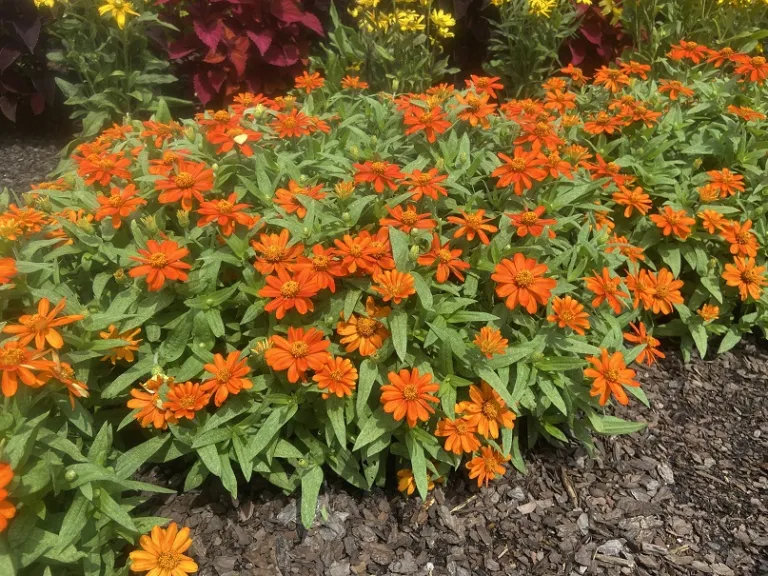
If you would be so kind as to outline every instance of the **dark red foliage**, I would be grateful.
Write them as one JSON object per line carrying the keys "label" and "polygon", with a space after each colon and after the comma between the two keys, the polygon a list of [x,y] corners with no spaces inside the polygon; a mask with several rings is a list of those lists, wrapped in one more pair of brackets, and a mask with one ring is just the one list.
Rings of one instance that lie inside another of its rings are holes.
{"label": "dark red foliage", "polygon": [[158,0],[157,4],[163,7],[161,17],[181,30],[167,46],[167,50],[176,67],[175,74],[180,77],[190,77],[197,96],[204,106],[213,101],[221,102],[239,91],[263,92],[267,93],[291,87],[294,78],[303,69],[312,40],[324,35],[323,27],[313,9],[322,9],[322,2],[303,2],[295,0]]}
{"label": "dark red foliage", "polygon": [[580,4],[577,9],[583,14],[582,23],[576,35],[565,42],[560,52],[560,58],[564,65],[571,63],[582,68],[590,76],[594,70],[615,60],[623,50],[632,44],[632,39],[620,25],[612,25],[609,20],[604,16],[597,5],[588,6]]}
{"label": "dark red foliage", "polygon": [[43,22],[31,0],[0,0],[0,112],[14,123],[20,105],[29,107],[34,114],[42,114],[47,104],[52,103],[56,86],[46,67],[46,59],[42,36]]}

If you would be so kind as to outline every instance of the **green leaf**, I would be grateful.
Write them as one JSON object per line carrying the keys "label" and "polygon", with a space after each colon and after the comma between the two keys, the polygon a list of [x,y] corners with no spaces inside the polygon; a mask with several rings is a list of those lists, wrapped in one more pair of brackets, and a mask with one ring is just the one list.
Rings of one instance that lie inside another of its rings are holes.
{"label": "green leaf", "polygon": [[567,416],[567,410],[565,402],[557,389],[550,380],[543,378],[539,378],[537,382],[538,386],[550,400],[555,407],[564,415]]}
{"label": "green leaf", "polygon": [[106,489],[101,489],[98,500],[96,504],[97,508],[104,514],[119,525],[134,533],[138,532],[136,527],[128,512],[119,505],[110,495]]}
{"label": "green leaf", "polygon": [[431,311],[433,307],[433,296],[429,286],[421,274],[412,270],[410,273],[414,280],[414,285],[417,294],[422,306],[425,310]]}
{"label": "green leaf", "polygon": [[731,327],[725,334],[723,338],[720,343],[718,350],[718,354],[725,352],[731,349],[740,342],[741,338],[741,334],[736,331],[735,327]]}
{"label": "green leaf", "polygon": [[379,373],[377,365],[367,358],[361,362],[359,370],[359,379],[357,388],[356,407],[356,411],[359,415],[364,412],[366,405],[376,379]]}
{"label": "green leaf", "polygon": [[564,443],[568,444],[568,439],[561,429],[549,422],[544,422],[543,425],[544,430],[551,436],[556,439]]}
{"label": "green leaf", "polygon": [[407,322],[408,316],[406,311],[402,309],[394,309],[388,317],[389,327],[391,332],[393,345],[398,357],[401,361],[405,360],[407,353]]}
{"label": "green leaf", "polygon": [[237,499],[237,480],[231,465],[229,454],[220,454],[221,481],[223,486],[230,494],[233,498]]}
{"label": "green leaf", "polygon": [[115,379],[103,389],[101,394],[103,399],[112,399],[117,397],[122,393],[141,377],[151,373],[154,363],[152,356],[148,355],[142,358]]}
{"label": "green leaf", "polygon": [[507,384],[503,382],[495,371],[486,366],[480,365],[476,367],[475,371],[478,376],[492,387],[502,398],[508,407],[512,407],[514,403],[514,400],[509,392]]}
{"label": "green leaf", "polygon": [[321,466],[314,466],[302,475],[301,480],[301,520],[305,528],[309,529],[314,521],[318,499],[324,476]]}
{"label": "green leaf", "polygon": [[594,430],[599,433],[611,435],[628,434],[636,432],[645,428],[647,424],[643,422],[631,422],[612,416],[606,415],[602,416],[593,411],[589,411],[587,415]]}
{"label": "green leaf", "polygon": [[409,271],[411,262],[409,257],[410,245],[409,236],[395,227],[389,227],[389,234],[393,257],[398,271],[405,272]]}
{"label": "green leaf", "polygon": [[345,296],[344,305],[343,315],[345,321],[349,319],[354,311],[357,304],[360,299],[362,292],[356,289],[350,289]]}
{"label": "green leaf", "polygon": [[391,432],[399,426],[400,422],[394,420],[390,414],[385,413],[380,406],[365,423],[354,444],[353,451],[356,451],[372,443],[385,434]]}
{"label": "green leaf", "polygon": [[194,315],[190,312],[186,312],[179,317],[178,322],[171,332],[162,343],[159,350],[162,357],[168,362],[172,362],[178,359],[186,349],[191,340],[191,335],[194,322]]}
{"label": "green leaf", "polygon": [[218,309],[209,309],[204,312],[206,320],[211,331],[216,338],[222,338],[226,333],[223,321],[220,313]]}
{"label": "green leaf", "polygon": [[410,462],[417,488],[423,500],[425,500],[428,494],[428,488],[427,465],[423,447],[415,437],[411,430],[407,438],[407,442],[409,450]]}
{"label": "green leaf", "polygon": [[723,296],[720,287],[719,283],[719,279],[715,278],[705,277],[701,277],[700,281],[703,287],[716,299],[719,304],[723,304]]}
{"label": "green leaf", "polygon": [[126,479],[130,477],[158,451],[166,445],[171,438],[169,434],[154,437],[138,445],[121,455],[114,464],[115,473],[118,477]]}
{"label": "green leaf", "polygon": [[259,455],[272,440],[286,423],[291,419],[298,409],[298,405],[294,403],[280,406],[273,410],[262,424],[258,431],[248,446],[248,453],[252,459]]}
{"label": "green leaf", "polygon": [[217,476],[221,476],[221,462],[217,448],[215,444],[210,444],[197,449],[197,453],[206,468],[213,474]]}
{"label": "green leaf", "polygon": [[706,357],[708,341],[706,330],[700,322],[689,324],[689,329],[700,355],[703,360]]}
{"label": "green leaf", "polygon": [[63,519],[58,537],[57,549],[61,550],[81,538],[83,529],[91,517],[92,505],[79,490],[75,495]]}
{"label": "green leaf", "polygon": [[184,492],[189,492],[199,487],[205,480],[209,474],[208,470],[200,459],[195,461],[190,468],[185,480],[184,486],[183,488]]}
{"label": "green leaf", "polygon": [[12,554],[10,547],[6,538],[0,538],[0,574],[7,576],[17,576],[17,571],[13,560],[14,554]]}
{"label": "green leaf", "polygon": [[345,410],[345,400],[337,397],[332,397],[327,400],[326,399],[325,404],[328,417],[334,431],[334,433],[342,448],[346,447],[346,433]]}
{"label": "green leaf", "polygon": [[31,453],[35,443],[41,423],[49,416],[47,412],[25,422],[9,439],[4,451],[4,457],[8,462],[13,470],[17,470],[23,462],[25,462]]}
{"label": "green leaf", "polygon": [[663,244],[657,247],[660,255],[661,255],[663,262],[667,264],[675,278],[679,276],[681,268],[681,253],[679,247],[672,247],[666,244]]}
{"label": "green leaf", "polygon": [[625,388],[626,392],[638,399],[642,404],[648,408],[650,408],[650,404],[646,394],[642,388],[642,387],[627,386]]}
{"label": "green leaf", "polygon": [[458,323],[463,324],[471,322],[494,322],[500,319],[499,317],[489,313],[472,311],[460,310],[445,319],[449,323]]}

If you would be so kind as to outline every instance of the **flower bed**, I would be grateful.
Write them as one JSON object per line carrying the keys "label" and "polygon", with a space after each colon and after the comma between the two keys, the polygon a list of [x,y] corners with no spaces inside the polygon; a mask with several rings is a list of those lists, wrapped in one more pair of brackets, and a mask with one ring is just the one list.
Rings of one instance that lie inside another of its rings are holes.
{"label": "flower bed", "polygon": [[[474,77],[465,91],[441,84],[422,95],[364,95],[352,77],[339,92],[316,73],[297,77],[297,95],[273,99],[240,93],[228,110],[210,111],[184,122],[173,121],[162,105],[154,120],[113,127],[72,154],[71,171],[27,194],[28,206],[18,207],[5,192],[0,220],[3,334],[0,356],[5,407],[0,426],[6,440],[0,480],[10,487],[0,518],[13,518],[1,546],[10,546],[17,568],[55,562],[114,567],[120,538],[133,541],[160,521],[131,514],[141,502],[134,491],[154,488],[130,479],[143,463],[183,459],[190,466],[184,489],[191,490],[213,475],[236,497],[239,479],[259,475],[286,491],[302,490],[301,520],[310,525],[324,476],[329,470],[362,490],[384,484],[394,458],[401,491],[422,494],[459,467],[481,486],[506,472],[508,462],[524,470],[521,450],[539,440],[592,444],[591,433],[627,433],[644,426],[612,416],[612,403],[648,402],[630,364],[664,357],[656,336],[675,337],[686,356],[706,353],[715,336],[721,351],[735,346],[743,333],[766,326],[763,265],[766,116],[746,106],[765,98],[766,59],[682,42],[674,47],[656,80],[648,66],[632,61],[599,70],[591,83],[573,66],[546,83],[542,100],[496,101],[497,79]],[[151,561],[139,553],[135,569]]]}

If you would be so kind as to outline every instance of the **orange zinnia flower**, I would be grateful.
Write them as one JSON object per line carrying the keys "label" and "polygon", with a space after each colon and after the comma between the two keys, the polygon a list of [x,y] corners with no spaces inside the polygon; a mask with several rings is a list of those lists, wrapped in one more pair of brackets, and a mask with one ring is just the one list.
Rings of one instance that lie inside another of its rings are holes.
{"label": "orange zinnia flower", "polygon": [[351,396],[356,386],[356,382],[358,378],[358,372],[350,360],[346,358],[336,357],[336,358],[329,356],[326,363],[321,370],[314,375],[313,380],[317,383],[319,390],[327,390],[328,392],[322,394],[323,399],[327,399],[332,395],[342,398],[346,396]]}
{"label": "orange zinnia flower", "polygon": [[141,328],[138,328],[120,333],[114,324],[110,324],[108,331],[100,332],[100,338],[108,340],[117,339],[126,341],[129,343],[109,350],[108,354],[102,357],[101,361],[110,360],[114,366],[117,360],[125,360],[130,363],[135,360],[134,352],[138,351],[141,339],[133,340],[141,332]]}
{"label": "orange zinnia flower", "polygon": [[52,367],[52,363],[41,358],[45,352],[29,350],[18,341],[8,340],[0,344],[0,369],[1,377],[0,384],[4,397],[11,397],[16,394],[18,387],[18,380],[29,387],[37,388],[45,384],[50,375],[47,371]]}
{"label": "orange zinnia flower", "polygon": [[590,392],[590,396],[599,396],[599,406],[604,406],[612,394],[621,405],[628,405],[628,398],[623,387],[640,387],[639,383],[633,379],[637,375],[635,371],[626,367],[625,361],[621,352],[615,352],[609,357],[608,349],[602,348],[600,358],[589,356],[586,360],[594,366],[584,369],[584,376],[595,379]]}
{"label": "orange zinnia flower", "polygon": [[673,60],[679,61],[685,59],[689,59],[695,64],[699,64],[702,60],[706,59],[710,51],[707,47],[700,45],[695,42],[689,42],[684,40],[680,40],[679,44],[672,45],[670,50],[666,55]]}
{"label": "orange zinnia flower", "polygon": [[355,183],[362,183],[367,182],[372,184],[376,193],[382,193],[387,186],[390,190],[396,190],[398,186],[397,180],[404,178],[404,175],[396,165],[382,161],[367,161],[362,164],[352,164],[357,171],[354,177]]}
{"label": "orange zinnia flower", "polygon": [[486,94],[494,99],[498,99],[495,90],[503,90],[503,84],[499,83],[500,77],[490,77],[471,75],[469,79],[465,79],[465,83],[468,88],[472,88],[479,94]]}
{"label": "orange zinnia flower", "polygon": [[658,273],[648,272],[648,280],[652,289],[644,302],[644,307],[646,310],[651,309],[656,314],[671,314],[674,304],[682,304],[684,301],[679,290],[684,284],[682,280],[676,280],[669,269],[661,268]]}
{"label": "orange zinnia flower", "polygon": [[547,165],[549,169],[549,173],[552,178],[557,178],[561,175],[569,179],[573,179],[572,172],[573,168],[569,162],[565,160],[562,160],[558,152],[551,152],[547,158]]}
{"label": "orange zinnia flower", "polygon": [[44,350],[46,342],[53,348],[58,349],[63,347],[64,341],[55,328],[69,324],[83,319],[84,315],[69,315],[56,318],[66,305],[66,298],[62,298],[54,308],[50,309],[50,301],[45,297],[39,300],[37,307],[37,313],[29,315],[22,315],[19,319],[19,325],[9,324],[4,327],[2,331],[7,334],[13,334],[18,336],[18,340],[21,345],[26,345],[34,339],[36,350]]}
{"label": "orange zinnia flower", "polygon": [[493,218],[485,218],[485,210],[481,209],[469,214],[461,210],[461,217],[455,216],[448,216],[447,221],[451,223],[459,225],[459,227],[454,233],[453,238],[459,238],[466,235],[467,240],[472,242],[477,234],[483,245],[488,245],[490,241],[486,233],[494,233],[498,231],[498,227],[488,224]]}
{"label": "orange zinnia flower", "polygon": [[640,63],[633,60],[628,63],[623,62],[620,64],[622,72],[629,76],[634,74],[638,75],[641,79],[645,80],[648,78],[647,74],[652,69],[650,65]]}
{"label": "orange zinnia flower", "polygon": [[121,218],[126,218],[140,206],[148,204],[146,200],[136,196],[137,191],[134,184],[129,184],[123,189],[116,187],[112,187],[110,196],[99,195],[95,198],[101,206],[95,213],[95,217],[96,221],[100,221],[111,216],[112,226],[116,229],[120,229],[122,222]]}
{"label": "orange zinnia flower", "polygon": [[241,153],[246,157],[252,157],[254,153],[253,147],[248,143],[261,141],[262,133],[237,126],[230,127],[222,127],[206,131],[206,139],[212,144],[217,146],[216,153],[220,155],[226,154],[232,150],[237,146]]}
{"label": "orange zinnia flower", "polygon": [[273,202],[278,205],[289,214],[296,213],[301,220],[306,216],[307,210],[301,202],[297,200],[297,196],[305,196],[314,200],[319,201],[325,199],[326,195],[322,190],[322,184],[311,187],[303,187],[291,178],[288,184],[288,189],[282,188],[277,189],[273,198]]}
{"label": "orange zinnia flower", "polygon": [[444,445],[445,450],[458,455],[475,452],[480,448],[480,440],[475,436],[476,429],[476,425],[464,418],[453,420],[446,418],[442,418],[438,423],[434,435],[437,437],[446,437]]}
{"label": "orange zinnia flower", "polygon": [[645,257],[643,253],[645,249],[631,245],[625,237],[614,234],[609,240],[609,245],[605,247],[605,253],[613,253],[617,248],[620,253],[626,257],[632,262],[644,261]]}
{"label": "orange zinnia flower", "polygon": [[246,377],[251,371],[247,364],[247,358],[240,359],[240,352],[236,350],[229,353],[225,359],[221,354],[215,353],[213,363],[205,364],[204,369],[214,377],[201,383],[201,390],[214,394],[215,406],[220,407],[230,394],[235,395],[241,391],[252,388],[254,384]]}
{"label": "orange zinnia flower", "polygon": [[551,151],[557,150],[564,142],[556,133],[555,128],[547,121],[527,122],[520,120],[521,134],[512,142],[516,145],[522,145],[530,142],[534,149],[539,149],[543,147]]}
{"label": "orange zinnia flower", "polygon": [[523,307],[531,314],[536,313],[539,305],[546,305],[551,295],[551,291],[557,284],[556,280],[542,276],[548,269],[546,264],[538,263],[535,259],[526,258],[523,254],[518,252],[513,259],[504,259],[496,267],[491,277],[496,283],[496,294],[501,298],[505,298],[505,303],[508,308],[513,310],[519,305]]}
{"label": "orange zinnia flower", "polygon": [[385,270],[393,270],[396,266],[393,258],[388,228],[380,228],[374,237],[366,230],[361,230],[358,236],[361,240],[365,240],[370,239],[366,251],[374,263],[368,273],[375,276]]}
{"label": "orange zinnia flower", "polygon": [[193,266],[180,260],[190,254],[189,250],[178,245],[175,241],[164,240],[161,244],[151,238],[147,243],[147,250],[137,249],[140,256],[130,258],[140,264],[129,270],[130,277],[135,278],[147,276],[147,284],[149,291],[159,291],[164,285],[166,280],[186,282],[188,278],[187,271]]}
{"label": "orange zinnia flower", "polygon": [[8,521],[14,517],[16,513],[16,507],[7,500],[8,494],[6,488],[12,480],[14,475],[10,465],[6,463],[0,463],[0,533],[6,530],[8,525]]}
{"label": "orange zinnia flower", "polygon": [[477,429],[478,433],[486,438],[498,439],[501,427],[509,429],[514,428],[515,415],[506,404],[498,393],[485,382],[481,382],[481,386],[471,385],[469,390],[470,400],[459,403],[456,409],[459,414]]}
{"label": "orange zinnia flower", "polygon": [[753,121],[761,121],[766,119],[766,115],[751,108],[744,106],[729,105],[727,108],[728,112],[737,116],[748,122]]}
{"label": "orange zinnia flower", "polygon": [[525,151],[522,147],[516,146],[512,158],[502,153],[496,154],[504,163],[492,172],[492,177],[499,177],[496,187],[501,188],[514,184],[514,193],[519,196],[526,190],[532,189],[533,181],[543,181],[547,175],[547,170],[541,167],[547,165],[547,159],[536,145],[530,152]]}
{"label": "orange zinnia flower", "polygon": [[691,226],[695,224],[695,219],[689,216],[685,210],[676,211],[670,205],[665,205],[658,215],[651,215],[650,218],[661,231],[664,236],[668,236],[673,234],[684,241],[691,233]]}
{"label": "orange zinnia flower", "polygon": [[374,269],[377,261],[373,258],[371,246],[372,237],[360,235],[353,237],[347,234],[340,240],[335,238],[334,242],[337,248],[337,252],[342,259],[342,268],[346,274],[354,274],[358,272],[367,273],[371,273]]}
{"label": "orange zinnia flower", "polygon": [[244,93],[239,93],[233,98],[233,102],[231,106],[233,113],[240,115],[244,114],[246,109],[255,107],[260,104],[267,107],[271,108],[274,106],[274,102],[262,94],[254,94],[250,92],[242,92]]}
{"label": "orange zinnia flower", "polygon": [[174,171],[174,167],[188,154],[188,150],[165,150],[161,158],[150,160],[148,172],[152,175],[161,175],[167,177],[170,173]]}
{"label": "orange zinnia flower", "polygon": [[[412,495],[417,489],[415,478],[411,469],[402,469],[397,471],[398,483],[398,490],[408,496]],[[428,485],[428,490],[434,490],[435,484],[431,477],[431,475],[428,471],[427,475]]]}
{"label": "orange zinnia flower", "polygon": [[415,201],[421,200],[422,196],[426,196],[437,202],[439,195],[447,196],[447,192],[445,188],[438,184],[447,179],[448,175],[439,175],[436,167],[424,172],[415,169],[412,173],[405,175],[406,183],[411,194],[411,198]]}
{"label": "orange zinnia flower", "polygon": [[197,211],[201,216],[197,223],[197,227],[203,227],[213,222],[216,222],[224,236],[228,237],[234,232],[236,223],[250,228],[260,217],[253,218],[242,211],[252,207],[248,204],[237,202],[237,194],[233,191],[226,200],[222,199],[202,202]]}
{"label": "orange zinnia flower", "polygon": [[630,114],[624,115],[633,122],[642,122],[649,128],[659,121],[657,120],[661,117],[662,113],[650,109],[642,104],[638,104],[633,109]]}
{"label": "orange zinnia flower", "polygon": [[392,218],[381,218],[379,222],[381,226],[392,226],[399,229],[407,234],[413,229],[429,230],[437,227],[437,222],[430,218],[431,213],[425,213],[419,214],[415,205],[409,204],[405,212],[399,204],[393,208],[386,207],[391,217]]}
{"label": "orange zinnia flower", "polygon": [[738,55],[733,48],[727,46],[717,50],[711,50],[707,59],[707,63],[713,64],[715,68],[719,68],[727,62],[734,62],[738,61]]}
{"label": "orange zinnia flower", "polygon": [[75,398],[85,398],[89,397],[89,393],[87,384],[75,378],[75,373],[71,365],[65,362],[61,362],[58,355],[55,350],[52,353],[52,360],[43,377],[46,379],[54,378],[67,388],[72,409],[75,410]]}
{"label": "orange zinnia flower", "polygon": [[171,522],[166,529],[154,525],[149,536],[145,535],[141,536],[140,541],[141,548],[130,552],[129,557],[131,562],[130,567],[133,572],[148,572],[153,576],[185,576],[198,571],[198,565],[189,557],[184,554],[193,543],[189,537],[190,529],[185,527],[179,531],[176,522]]}
{"label": "orange zinnia flower", "polygon": [[507,472],[503,462],[510,460],[510,456],[504,456],[499,452],[487,446],[481,447],[481,456],[478,456],[467,462],[466,467],[469,471],[468,475],[470,479],[477,478],[478,487],[487,486],[489,481],[495,479],[496,475],[502,476]]}
{"label": "orange zinnia flower", "polygon": [[573,83],[578,86],[584,84],[588,78],[584,74],[581,68],[575,67],[572,63],[567,66],[558,70],[563,74],[569,75]]}
{"label": "orange zinnia flower", "polygon": [[161,148],[164,141],[173,139],[178,134],[182,131],[182,126],[176,122],[172,121],[166,124],[160,122],[150,121],[143,121],[144,130],[139,134],[143,138],[154,138],[153,143],[156,148]]}
{"label": "orange zinnia flower", "polygon": [[118,154],[103,154],[101,155],[93,154],[79,161],[78,174],[85,178],[86,185],[93,185],[98,182],[102,186],[107,186],[113,178],[128,180],[132,179],[129,169],[132,160],[122,155]]}
{"label": "orange zinnia flower", "polygon": [[433,107],[428,111],[416,106],[412,106],[407,110],[402,122],[409,127],[404,131],[407,136],[423,130],[429,143],[435,143],[437,134],[441,134],[451,127],[451,122],[445,119],[447,115],[437,106]]}
{"label": "orange zinnia flower", "polygon": [[761,295],[762,287],[767,283],[764,275],[766,268],[765,266],[756,266],[756,261],[752,258],[734,257],[734,264],[726,263],[722,276],[728,286],[737,287],[739,290],[741,300],[744,301],[750,296],[755,300],[759,300]]}
{"label": "orange zinnia flower", "polygon": [[576,94],[571,92],[565,91],[558,89],[546,93],[544,107],[549,110],[557,110],[561,115],[566,113],[568,110],[576,108]]}
{"label": "orange zinnia flower", "polygon": [[604,267],[600,274],[593,271],[594,276],[585,278],[586,284],[586,288],[596,295],[591,304],[593,308],[597,308],[603,301],[607,302],[615,314],[620,314],[623,304],[618,298],[627,298],[628,294],[619,289],[621,278],[617,277],[611,277],[609,269]]}
{"label": "orange zinnia flower", "polygon": [[719,171],[717,170],[707,171],[710,181],[710,186],[718,190],[722,199],[735,194],[745,191],[744,178],[742,175],[731,172],[729,169],[725,168]]}
{"label": "orange zinnia flower", "polygon": [[712,184],[712,182],[698,188],[697,191],[700,201],[704,203],[710,203],[716,201],[719,197],[719,188]]}
{"label": "orange zinnia flower", "polygon": [[299,274],[305,269],[309,270],[314,281],[316,282],[318,291],[327,288],[334,294],[336,286],[335,278],[346,276],[346,274],[341,262],[337,257],[337,252],[333,248],[325,249],[322,245],[318,244],[312,247],[312,254],[311,258],[300,256],[293,267],[294,273]]}
{"label": "orange zinnia flower", "polygon": [[458,114],[458,118],[467,122],[474,127],[478,125],[484,128],[489,128],[490,124],[488,117],[493,114],[497,104],[488,102],[490,95],[484,94],[479,96],[473,92],[469,92],[465,97],[460,94],[456,94],[456,100],[462,108]]}
{"label": "orange zinnia flower", "polygon": [[286,370],[289,382],[294,383],[300,380],[306,381],[306,371],[310,369],[317,371],[322,369],[326,362],[329,355],[327,351],[331,344],[329,340],[325,339],[323,333],[315,328],[310,328],[305,332],[303,328],[288,327],[287,339],[278,335],[273,335],[271,339],[273,346],[264,352],[265,361],[271,369],[281,371]]}
{"label": "orange zinnia flower", "polygon": [[547,321],[555,323],[561,328],[569,327],[578,334],[583,336],[586,330],[590,329],[589,314],[584,311],[584,306],[569,295],[562,298],[556,297],[552,301],[553,313],[547,317]]}
{"label": "orange zinnia flower", "polygon": [[171,387],[167,394],[164,408],[172,413],[176,419],[185,418],[190,419],[194,419],[196,413],[206,407],[210,399],[211,395],[205,392],[199,383],[186,382],[177,384]]}
{"label": "orange zinnia flower", "polygon": [[214,184],[214,175],[213,170],[207,167],[205,163],[197,163],[184,160],[180,160],[174,169],[176,175],[170,174],[166,179],[158,181],[155,185],[156,189],[161,191],[157,200],[162,204],[181,202],[182,210],[191,211],[193,207],[193,198],[199,202],[203,202],[203,194],[212,191]]}
{"label": "orange zinnia flower", "polygon": [[262,274],[267,275],[279,270],[286,271],[291,271],[297,259],[304,251],[304,246],[300,243],[288,246],[290,239],[289,233],[287,229],[283,229],[279,234],[260,234],[258,243],[254,240],[251,241],[252,247],[259,253],[253,266]]}
{"label": "orange zinnia flower", "polygon": [[[539,206],[533,210],[527,210],[514,214],[507,214],[513,225],[517,227],[517,236],[524,237],[529,234],[535,237],[539,237],[543,232],[545,226],[550,226],[556,223],[556,219],[547,219],[541,218],[545,211],[545,206]],[[554,236],[550,230],[550,238]]]}
{"label": "orange zinnia flower", "polygon": [[436,275],[435,277],[438,283],[444,283],[452,273],[459,281],[464,282],[464,276],[462,272],[470,268],[470,264],[460,259],[462,253],[462,249],[450,249],[450,242],[441,245],[439,236],[435,234],[432,241],[431,248],[429,252],[418,257],[417,263],[423,266],[432,266],[436,261],[438,262]]}
{"label": "orange zinnia flower", "polygon": [[294,108],[289,113],[285,114],[278,113],[270,125],[272,129],[276,131],[279,138],[295,137],[299,137],[307,135],[311,133],[312,127],[310,120],[306,115]]}
{"label": "orange zinnia flower", "polygon": [[713,210],[706,209],[698,213],[698,217],[702,220],[703,227],[711,234],[713,234],[718,230],[722,229],[729,221],[720,213]]}
{"label": "orange zinnia flower", "polygon": [[620,205],[625,206],[624,213],[624,217],[629,218],[632,214],[633,210],[637,210],[641,215],[645,215],[649,211],[652,206],[652,202],[649,195],[643,191],[642,187],[636,187],[632,190],[622,186],[618,192],[613,193],[613,200]]}
{"label": "orange zinnia flower", "polygon": [[391,335],[385,326],[377,319],[387,317],[391,312],[391,307],[376,307],[373,297],[368,296],[365,304],[366,316],[359,316],[353,313],[348,320],[344,321],[342,312],[342,321],[338,322],[336,329],[347,352],[358,350],[361,356],[370,356],[374,354],[382,347],[383,342]]}
{"label": "orange zinnia flower", "polygon": [[620,117],[610,115],[610,114],[604,111],[600,111],[597,115],[590,116],[590,120],[584,123],[583,128],[587,133],[594,135],[604,134],[612,135],[616,132],[620,132],[620,128],[623,123]]}
{"label": "orange zinnia flower", "polygon": [[695,94],[693,90],[683,85],[680,81],[674,80],[660,80],[658,90],[661,94],[669,92],[669,100],[678,100],[679,95],[689,97]]}
{"label": "orange zinnia flower", "polygon": [[[127,403],[127,407],[133,410],[139,411],[132,417],[139,422],[141,426],[146,428],[150,425],[159,430],[163,430],[167,429],[168,423],[176,424],[178,420],[173,412],[165,408],[164,403],[160,396],[159,391],[160,387],[166,382],[166,378],[161,375],[157,375],[141,385],[140,389],[133,388],[130,392],[132,397]],[[167,380],[172,383],[172,378]]]}
{"label": "orange zinnia flower", "polygon": [[629,76],[619,69],[610,68],[606,66],[603,66],[595,72],[595,76],[593,82],[594,85],[602,85],[613,93],[620,91],[622,87],[630,85],[630,80]]}
{"label": "orange zinnia flower", "polygon": [[370,86],[366,81],[361,81],[359,76],[352,76],[348,75],[341,79],[341,87],[344,89],[348,89],[359,90],[366,89]]}
{"label": "orange zinnia flower", "polygon": [[388,372],[389,385],[382,386],[380,400],[386,413],[392,414],[394,419],[399,421],[405,418],[409,427],[414,428],[419,421],[428,421],[430,417],[435,411],[430,403],[438,403],[439,399],[430,394],[438,391],[440,386],[432,381],[432,375],[428,373],[421,375],[418,369],[414,368],[409,372],[406,368],[398,372]]}
{"label": "orange zinnia flower", "polygon": [[720,236],[730,243],[730,253],[737,256],[747,256],[756,257],[759,246],[755,235],[751,230],[752,224],[752,220],[746,220],[742,225],[737,222],[733,222],[722,227],[720,231]]}
{"label": "orange zinnia flower", "polygon": [[487,326],[481,328],[477,334],[473,342],[489,360],[496,354],[503,354],[506,350],[508,340],[503,338],[500,330]]}
{"label": "orange zinnia flower", "polygon": [[706,304],[701,306],[697,313],[705,322],[710,322],[719,318],[720,311],[719,306],[715,305]]}
{"label": "orange zinnia flower", "polygon": [[303,71],[302,75],[295,77],[295,87],[298,89],[304,89],[308,95],[314,90],[324,87],[325,80],[321,76],[319,72],[315,72],[310,75],[307,71]]}
{"label": "orange zinnia flower", "polygon": [[393,301],[396,304],[400,304],[401,301],[407,299],[410,295],[415,294],[413,275],[395,270],[387,270],[373,277],[374,284],[371,289],[380,294],[385,302]]}
{"label": "orange zinnia flower", "polygon": [[266,285],[258,291],[258,296],[273,299],[263,308],[267,312],[275,311],[277,320],[281,320],[289,310],[295,308],[299,314],[303,315],[314,310],[314,306],[311,298],[317,295],[319,289],[312,271],[306,268],[292,277],[286,270],[277,270],[275,275],[266,276]]}
{"label": "orange zinnia flower", "polygon": [[657,359],[665,358],[665,354],[658,349],[660,342],[647,332],[645,324],[642,321],[637,324],[633,323],[629,324],[632,331],[623,333],[624,339],[635,344],[644,344],[645,348],[637,357],[637,363],[644,363],[649,367],[653,365]]}
{"label": "orange zinnia flower", "polygon": [[768,78],[768,62],[764,56],[760,55],[751,57],[744,55],[739,57],[734,72],[744,77],[739,81],[747,81],[754,82],[761,86]]}

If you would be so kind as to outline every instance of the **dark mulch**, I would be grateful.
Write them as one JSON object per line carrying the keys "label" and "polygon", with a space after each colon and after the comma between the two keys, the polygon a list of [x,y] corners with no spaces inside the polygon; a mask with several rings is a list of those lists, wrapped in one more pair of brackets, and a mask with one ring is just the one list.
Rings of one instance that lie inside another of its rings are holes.
{"label": "dark mulch", "polygon": [[641,379],[653,407],[648,411],[635,403],[624,415],[649,422],[646,430],[633,436],[601,439],[593,460],[581,448],[541,449],[527,455],[528,475],[510,472],[506,479],[479,491],[458,473],[447,488],[438,487],[425,504],[418,498],[404,498],[392,490],[361,494],[333,480],[323,490],[318,518],[311,530],[305,531],[297,520],[297,501],[262,485],[244,488],[249,492],[235,503],[212,482],[201,492],[169,497],[154,511],[193,528],[195,539],[194,551],[204,576],[399,574],[468,576],[472,575],[531,574],[551,575],[616,574],[663,575],[667,574],[768,575],[768,355],[749,344],[741,351],[685,365],[674,355],[659,366],[642,372]]}
{"label": "dark mulch", "polygon": [[28,191],[30,184],[37,183],[46,179],[46,175],[56,167],[60,150],[66,144],[66,140],[61,141],[53,140],[48,136],[31,138],[17,133],[0,133],[0,177],[0,191],[6,187],[20,195]]}

